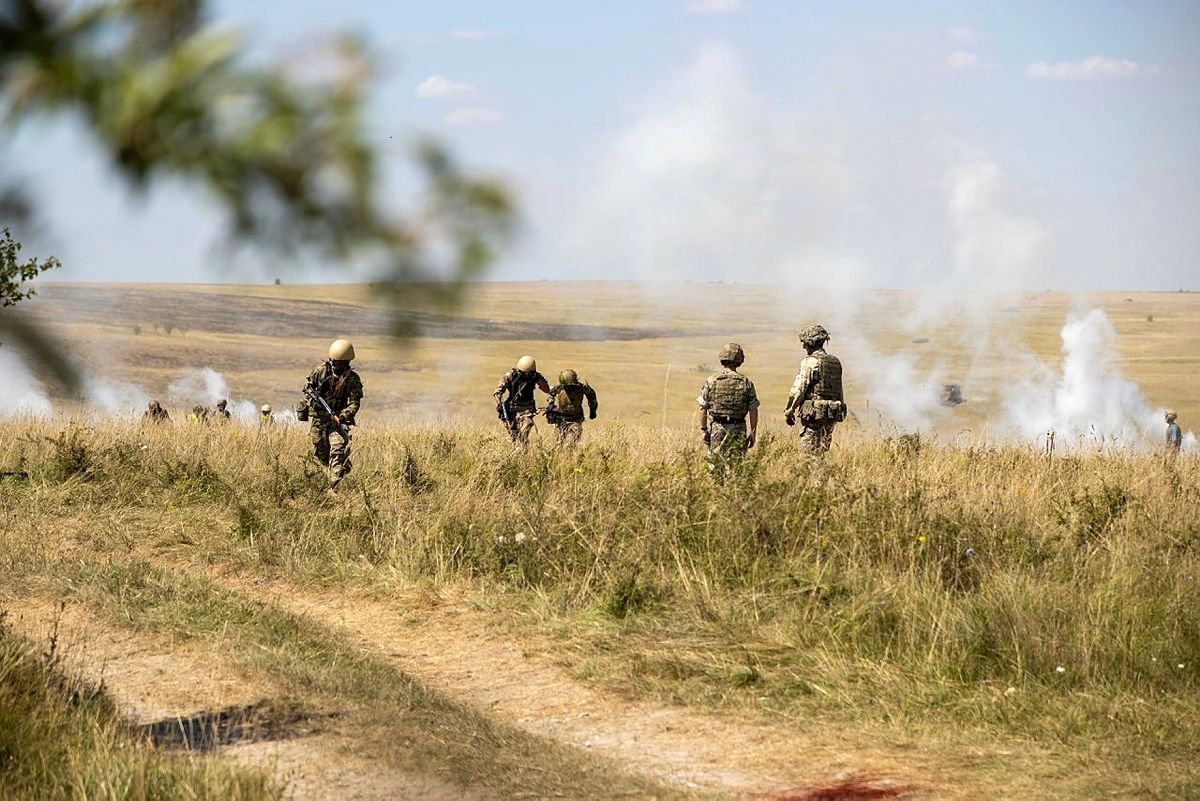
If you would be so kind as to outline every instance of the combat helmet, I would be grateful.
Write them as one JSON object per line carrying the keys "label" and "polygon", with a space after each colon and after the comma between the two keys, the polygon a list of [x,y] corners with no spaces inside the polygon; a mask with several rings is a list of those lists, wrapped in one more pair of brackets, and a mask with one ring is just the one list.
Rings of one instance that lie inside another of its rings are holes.
{"label": "combat helmet", "polygon": [[728,364],[735,368],[740,366],[744,363],[745,357],[743,349],[741,345],[734,342],[730,342],[725,345],[718,354],[719,361],[724,365]]}
{"label": "combat helmet", "polygon": [[336,361],[352,361],[355,357],[355,352],[353,344],[348,339],[337,339],[331,344],[328,354],[329,359]]}
{"label": "combat helmet", "polygon": [[563,385],[575,385],[579,384],[578,376],[576,371],[568,368],[560,372],[559,377],[559,383]]}
{"label": "combat helmet", "polygon": [[1169,410],[1165,410],[1165,419],[1167,423],[1173,423],[1177,419],[1177,415],[1175,411],[1167,409]]}
{"label": "combat helmet", "polygon": [[798,337],[801,343],[807,347],[820,347],[831,338],[828,331],[821,324],[812,324],[807,326],[798,333]]}
{"label": "combat helmet", "polygon": [[150,400],[148,404],[148,409],[151,411],[156,411],[161,408],[160,404],[158,400]]}
{"label": "combat helmet", "polygon": [[531,373],[536,371],[536,361],[532,356],[524,355],[519,358],[516,364],[516,369],[523,373]]}
{"label": "combat helmet", "polygon": [[265,416],[266,415],[270,415],[272,412],[272,408],[270,404],[264,404],[261,408],[261,414]]}

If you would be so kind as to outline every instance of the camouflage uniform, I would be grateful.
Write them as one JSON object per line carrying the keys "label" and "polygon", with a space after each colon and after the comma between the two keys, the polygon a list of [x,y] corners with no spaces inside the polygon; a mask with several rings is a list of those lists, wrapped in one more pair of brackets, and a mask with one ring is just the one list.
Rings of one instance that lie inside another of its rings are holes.
{"label": "camouflage uniform", "polygon": [[1182,445],[1182,431],[1176,420],[1177,418],[1175,412],[1168,412],[1166,415],[1167,428],[1166,433],[1166,451],[1169,456],[1174,456],[1180,453]]}
{"label": "camouflage uniform", "polygon": [[722,370],[706,379],[697,400],[703,414],[708,416],[708,441],[710,470],[720,476],[744,456],[748,448],[746,416],[760,405],[753,382],[730,366],[725,366]]}
{"label": "camouflage uniform", "polygon": [[[363,385],[358,373],[349,367],[340,375],[335,375],[331,361],[326,361],[311,372],[307,380],[307,385],[313,387],[318,395],[326,401],[345,427],[353,426],[363,398]],[[324,420],[304,404],[311,418],[310,435],[315,458],[329,470],[331,485],[335,487],[352,468],[350,439],[344,436],[329,422]]]}
{"label": "camouflage uniform", "polygon": [[493,394],[498,402],[505,404],[510,417],[509,432],[513,442],[523,446],[528,444],[530,433],[533,428],[537,411],[534,389],[549,393],[550,387],[546,378],[538,371],[523,372],[515,368],[509,370],[501,380]]}
{"label": "camouflage uniform", "polygon": [[221,401],[217,402],[214,417],[217,422],[225,422],[231,420],[231,414],[228,410],[226,401]]}
{"label": "camouflage uniform", "polygon": [[800,336],[809,354],[803,359],[790,393],[784,415],[790,426],[798,413],[802,427],[801,444],[810,454],[822,454],[830,449],[835,425],[845,419],[846,412],[842,384],[842,368],[840,360],[824,351],[824,344],[828,339],[828,334],[823,327],[816,325],[805,329]]}
{"label": "camouflage uniform", "polygon": [[583,404],[586,399],[588,407],[588,419],[595,419],[598,411],[598,403],[595,391],[585,382],[580,382],[573,371],[564,371],[556,385],[549,392],[557,419],[556,424],[559,446],[570,448],[577,444],[582,434],[584,418]]}
{"label": "camouflage uniform", "polygon": [[144,414],[142,419],[146,422],[159,423],[166,423],[170,422],[170,417],[166,410],[162,408],[158,401],[150,401],[147,410]]}

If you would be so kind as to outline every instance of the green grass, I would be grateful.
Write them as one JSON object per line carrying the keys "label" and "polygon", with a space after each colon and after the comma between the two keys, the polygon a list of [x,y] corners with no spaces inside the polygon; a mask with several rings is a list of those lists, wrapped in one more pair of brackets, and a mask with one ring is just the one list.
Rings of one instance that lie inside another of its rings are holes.
{"label": "green grass", "polygon": [[[135,625],[169,626],[176,635],[198,636],[230,621],[249,642],[265,645],[263,670],[290,676],[298,691],[345,685],[350,696],[370,699],[378,667],[309,628],[206,584],[135,566],[144,557],[163,563],[205,563],[353,592],[400,594],[427,583],[473,587],[481,603],[555,633],[564,659],[583,677],[634,695],[845,730],[874,731],[908,747],[934,737],[949,754],[966,743],[1024,743],[1047,756],[1048,781],[1062,771],[1088,777],[1087,789],[1176,798],[1200,792],[1200,595],[1200,461],[1089,454],[1047,462],[1034,452],[1011,448],[951,449],[916,442],[843,442],[825,461],[806,460],[792,441],[765,437],[736,479],[720,487],[710,481],[693,437],[634,428],[592,433],[579,453],[514,452],[498,429],[363,429],[356,443],[356,469],[336,504],[320,499],[321,479],[304,459],[303,433],[208,429],[146,431],[118,426],[68,432],[53,428],[1,438],[0,460],[29,470],[28,482],[0,484],[7,531],[0,568],[30,574],[29,565],[120,561],[113,568],[72,568],[68,576],[114,600]],[[384,684],[386,704],[402,703],[402,684]],[[478,745],[448,750],[457,761]]]}

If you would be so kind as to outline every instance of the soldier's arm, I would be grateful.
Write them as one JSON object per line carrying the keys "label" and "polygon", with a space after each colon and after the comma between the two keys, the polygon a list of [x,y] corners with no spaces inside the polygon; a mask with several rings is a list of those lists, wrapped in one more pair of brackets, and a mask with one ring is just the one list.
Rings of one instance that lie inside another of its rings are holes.
{"label": "soldier's arm", "polygon": [[547,380],[544,376],[539,373],[537,377],[537,385],[540,390],[550,395],[551,390]]}
{"label": "soldier's arm", "polygon": [[502,397],[505,391],[509,389],[511,373],[506,373],[499,382],[493,394],[494,397],[499,401]]}
{"label": "soldier's arm", "polygon": [[350,378],[348,390],[347,405],[337,416],[342,423],[348,425],[353,425],[355,420],[356,415],[360,408],[363,396],[363,387],[361,379],[357,374],[353,374]]}
{"label": "soldier's arm", "polygon": [[598,403],[597,396],[593,388],[586,384],[585,383],[583,391],[589,407],[589,419],[595,419],[598,411]]}
{"label": "soldier's arm", "polygon": [[698,404],[700,408],[700,431],[707,435],[709,423],[708,413],[710,402],[711,381],[706,381],[697,399]]}

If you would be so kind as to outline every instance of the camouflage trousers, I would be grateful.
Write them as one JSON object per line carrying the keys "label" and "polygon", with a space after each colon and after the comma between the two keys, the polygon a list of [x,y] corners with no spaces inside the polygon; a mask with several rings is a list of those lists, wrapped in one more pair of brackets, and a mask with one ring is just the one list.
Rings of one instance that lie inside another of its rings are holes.
{"label": "camouflage trousers", "polygon": [[529,441],[530,435],[534,427],[536,416],[536,412],[531,410],[529,411],[513,411],[514,416],[513,423],[509,428],[510,435],[514,443],[523,446],[527,446]]}
{"label": "camouflage trousers", "polygon": [[558,446],[566,448],[572,448],[577,445],[581,438],[583,429],[583,421],[569,421],[565,420],[556,424]]}
{"label": "camouflage trousers", "polygon": [[714,420],[709,420],[709,447],[708,460],[710,472],[722,479],[728,471],[735,468],[747,453],[746,437],[747,431],[745,422],[731,423],[721,423]]}
{"label": "camouflage trousers", "polygon": [[310,433],[314,456],[328,471],[331,485],[335,487],[352,468],[350,440],[337,431],[325,426],[315,419],[310,428]]}
{"label": "camouflage trousers", "polygon": [[801,447],[808,453],[818,455],[827,452],[831,447],[834,428],[836,424],[832,422],[815,422],[804,426],[800,436]]}

